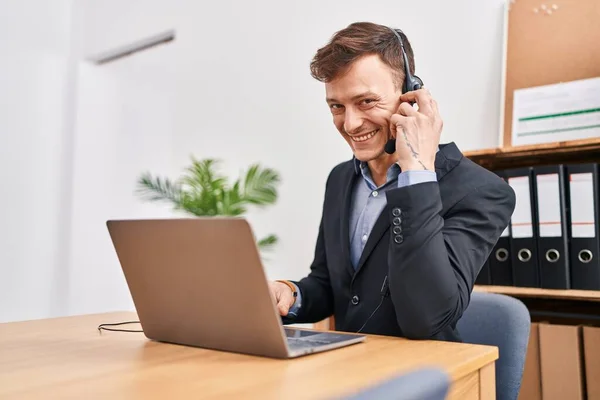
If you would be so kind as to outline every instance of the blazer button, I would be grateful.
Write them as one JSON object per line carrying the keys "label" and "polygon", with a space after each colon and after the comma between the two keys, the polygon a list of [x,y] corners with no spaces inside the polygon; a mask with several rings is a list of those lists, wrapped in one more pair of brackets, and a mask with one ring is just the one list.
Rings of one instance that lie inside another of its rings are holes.
{"label": "blazer button", "polygon": [[396,217],[400,216],[401,214],[401,209],[399,208],[394,208],[392,211],[393,216]]}
{"label": "blazer button", "polygon": [[401,219],[400,217],[397,217],[393,218],[393,224],[396,225],[396,226],[401,224]]}
{"label": "blazer button", "polygon": [[401,226],[394,226],[393,229],[393,233],[396,235],[400,235],[398,234],[402,233],[402,229]]}
{"label": "blazer button", "polygon": [[359,302],[359,297],[355,295],[353,296],[351,301],[353,305],[357,305]]}
{"label": "blazer button", "polygon": [[394,238],[395,243],[400,244],[403,242],[403,236],[401,235],[396,235]]}

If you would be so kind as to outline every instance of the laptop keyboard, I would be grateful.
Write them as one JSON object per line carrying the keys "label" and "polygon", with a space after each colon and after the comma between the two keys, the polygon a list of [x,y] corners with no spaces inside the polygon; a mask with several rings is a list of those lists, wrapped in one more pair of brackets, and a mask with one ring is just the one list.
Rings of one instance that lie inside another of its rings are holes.
{"label": "laptop keyboard", "polygon": [[300,350],[329,345],[332,345],[345,342],[354,338],[352,336],[344,335],[331,332],[325,332],[306,330],[301,330],[290,328],[285,328],[286,337],[288,342],[289,348],[293,350]]}
{"label": "laptop keyboard", "polygon": [[287,338],[288,344],[291,349],[297,349],[310,348],[323,345],[328,345],[332,343],[331,341],[313,339],[299,338]]}

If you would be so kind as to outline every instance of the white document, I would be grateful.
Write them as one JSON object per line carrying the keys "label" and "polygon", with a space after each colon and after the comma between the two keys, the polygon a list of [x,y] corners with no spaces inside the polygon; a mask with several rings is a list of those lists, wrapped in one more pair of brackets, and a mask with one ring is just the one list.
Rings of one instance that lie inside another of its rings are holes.
{"label": "white document", "polygon": [[514,190],[516,199],[515,208],[511,219],[512,237],[515,238],[522,238],[533,237],[532,214],[530,196],[530,187],[529,176],[525,176],[521,177],[513,177],[508,179],[508,183]]}
{"label": "white document", "polygon": [[559,175],[555,173],[547,174],[537,175],[536,184],[537,182],[537,201],[539,221],[538,222],[540,237],[558,237],[562,236],[562,224],[560,200]]}
{"label": "white document", "polygon": [[576,238],[587,237],[595,237],[594,195],[593,192],[593,173],[577,173],[575,174],[570,174],[570,193],[571,223],[572,237]]}
{"label": "white document", "polygon": [[515,90],[513,100],[512,143],[513,146],[600,137],[600,77],[542,86]]}

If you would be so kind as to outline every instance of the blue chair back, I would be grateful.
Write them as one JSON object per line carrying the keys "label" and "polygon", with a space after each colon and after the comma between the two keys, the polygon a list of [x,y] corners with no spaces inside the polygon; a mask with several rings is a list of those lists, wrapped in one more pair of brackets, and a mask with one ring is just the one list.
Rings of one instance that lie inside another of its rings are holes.
{"label": "blue chair back", "polygon": [[448,393],[451,382],[450,376],[444,370],[437,368],[425,368],[409,372],[405,374],[391,378],[359,392],[343,398],[343,400],[371,400],[375,399],[382,400],[445,400]]}
{"label": "blue chair back", "polygon": [[496,382],[496,400],[517,400],[520,389],[529,337],[531,320],[529,311],[521,301],[515,298],[501,294],[473,292],[468,306],[457,325],[457,329],[464,342],[469,343],[497,346],[499,350],[499,358],[496,362],[495,368]]}

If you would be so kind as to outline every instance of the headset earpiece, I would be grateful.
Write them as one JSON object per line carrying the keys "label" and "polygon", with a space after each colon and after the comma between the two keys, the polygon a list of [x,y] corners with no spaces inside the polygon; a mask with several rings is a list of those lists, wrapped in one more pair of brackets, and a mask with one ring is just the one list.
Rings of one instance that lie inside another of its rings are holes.
{"label": "headset earpiece", "polygon": [[[396,36],[401,48],[401,53],[403,60],[405,76],[402,89],[403,94],[407,92],[421,89],[423,86],[423,81],[417,76],[411,74],[408,59],[401,36],[395,29],[389,28],[394,34]],[[394,154],[396,150],[396,139],[391,139],[385,144],[384,151],[389,154]]]}
{"label": "headset earpiece", "polygon": [[412,75],[408,81],[407,79],[408,86],[407,91],[409,91],[418,90],[422,88],[423,84],[422,80],[418,77],[414,75],[413,76]]}
{"label": "headset earpiece", "polygon": [[391,139],[386,142],[384,149],[384,151],[388,154],[394,154],[396,151],[396,139]]}

